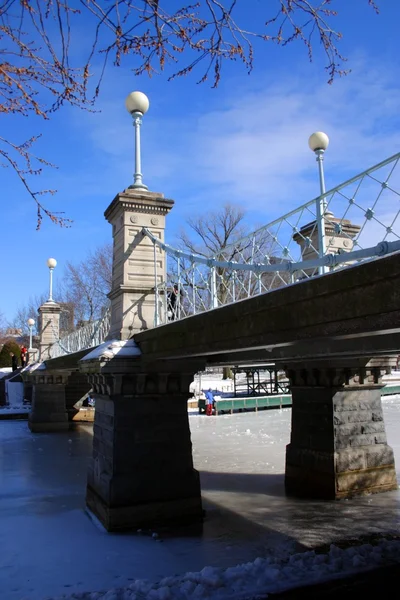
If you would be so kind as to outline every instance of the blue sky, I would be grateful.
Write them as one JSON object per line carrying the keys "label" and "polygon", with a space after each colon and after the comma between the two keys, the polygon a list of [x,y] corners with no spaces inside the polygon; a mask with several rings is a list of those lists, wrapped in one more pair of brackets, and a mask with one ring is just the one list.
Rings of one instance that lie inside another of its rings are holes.
{"label": "blue sky", "polygon": [[145,182],[151,191],[158,191],[175,200],[175,206],[167,221],[166,239],[171,244],[187,218],[217,209],[228,202],[244,205],[250,225],[258,226],[318,195],[318,181],[315,161],[307,145],[308,136],[315,130],[327,131],[331,143],[326,154],[325,167],[328,188],[399,151],[400,103],[398,22],[400,17],[400,6],[397,0],[381,0],[381,14],[377,17],[365,1],[337,3],[341,15],[336,22],[344,37],[339,48],[349,59],[350,74],[328,86],[323,57],[317,46],[314,63],[309,64],[305,49],[297,43],[284,48],[258,43],[253,73],[249,76],[239,63],[226,65],[220,85],[214,90],[208,83],[197,85],[197,74],[167,82],[167,75],[134,77],[127,65],[108,69],[95,114],[65,107],[45,123],[36,117],[17,118],[1,115],[3,135],[19,142],[34,134],[44,133],[36,148],[40,155],[57,165],[58,169],[47,169],[35,183],[37,188],[56,188],[58,193],[44,202],[53,211],[62,210],[74,221],[70,229],[61,229],[45,219],[40,231],[36,231],[35,206],[10,168],[1,170],[3,205],[1,231],[3,254],[0,311],[11,320],[17,306],[30,296],[42,293],[48,286],[47,257],[54,256],[58,262],[54,279],[61,278],[65,261],[78,261],[89,252],[111,239],[111,226],[104,220],[104,211],[115,195],[130,185],[134,168],[133,129],[123,101],[130,91],[141,90],[149,96],[150,107],[142,126],[142,168]]}

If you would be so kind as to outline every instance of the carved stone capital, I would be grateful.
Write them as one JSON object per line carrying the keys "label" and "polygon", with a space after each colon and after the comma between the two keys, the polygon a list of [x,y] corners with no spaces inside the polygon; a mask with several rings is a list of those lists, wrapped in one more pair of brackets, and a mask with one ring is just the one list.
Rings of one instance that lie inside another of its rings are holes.
{"label": "carved stone capital", "polygon": [[158,395],[172,394],[189,396],[189,385],[193,381],[194,373],[160,372],[147,372],[149,373],[140,372],[136,373],[88,373],[87,376],[88,381],[92,388],[94,394],[105,396],[122,396],[126,397],[135,396]]}
{"label": "carved stone capital", "polygon": [[284,365],[284,369],[292,387],[333,387],[342,388],[358,386],[383,386],[382,377],[386,374],[390,372],[395,363],[396,358],[391,356],[361,360],[354,359],[331,361],[315,361],[292,363]]}
{"label": "carved stone capital", "polygon": [[45,369],[38,370],[31,372],[27,378],[29,380],[35,385],[66,385],[71,374],[71,371],[48,371]]}

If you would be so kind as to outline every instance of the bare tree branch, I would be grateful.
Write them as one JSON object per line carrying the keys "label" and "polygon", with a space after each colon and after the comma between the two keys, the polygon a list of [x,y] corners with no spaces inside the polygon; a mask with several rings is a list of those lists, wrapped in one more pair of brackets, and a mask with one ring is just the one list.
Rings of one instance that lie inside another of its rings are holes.
{"label": "bare tree branch", "polygon": [[[339,0],[276,0],[276,13],[268,1],[256,9],[266,14],[251,31],[243,27],[243,8],[246,15],[252,12],[254,0],[202,0],[181,6],[166,0],[5,0],[0,5],[0,113],[23,116],[34,115],[45,120],[66,104],[90,111],[99,92],[105,70],[109,63],[118,66],[129,60],[134,75],[146,73],[150,76],[167,68],[171,71],[170,79],[188,74],[201,67],[199,83],[210,79],[214,88],[219,82],[225,61],[239,61],[249,72],[253,69],[254,42],[258,40],[283,45],[300,42],[304,45],[311,61],[316,47],[321,47],[325,57],[329,83],[346,72],[343,68],[346,58],[338,51],[342,34],[333,27],[340,5]],[[39,229],[44,215],[59,225],[69,226],[69,220],[45,208],[37,197],[44,192],[33,191],[27,175],[40,175],[41,169],[29,167],[29,163],[38,161],[43,165],[51,166],[49,162],[32,155],[27,151],[39,135],[35,135],[22,145],[0,138],[0,153],[7,164],[13,169],[36,204]],[[90,49],[87,58],[83,57],[76,66],[72,64],[70,48],[73,35],[84,22]],[[91,96],[88,90],[94,64],[100,57],[104,63]],[[378,7],[376,0],[363,0],[377,13]],[[19,159],[28,164],[27,168],[20,166]],[[10,156],[10,147],[17,154]]]}

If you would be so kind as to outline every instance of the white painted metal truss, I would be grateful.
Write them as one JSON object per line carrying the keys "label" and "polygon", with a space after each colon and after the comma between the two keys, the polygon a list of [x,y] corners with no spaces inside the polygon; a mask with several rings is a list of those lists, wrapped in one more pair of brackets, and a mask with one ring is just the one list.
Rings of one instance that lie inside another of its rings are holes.
{"label": "white painted metal truss", "polygon": [[[157,269],[157,261],[154,260],[154,286],[155,300],[154,327],[257,295],[317,275],[324,266],[328,274],[334,270],[400,250],[400,153],[391,157],[248,235],[223,248],[215,256],[203,256],[191,254],[162,242],[145,227],[141,233],[154,243],[154,259],[158,247],[167,253],[167,281]],[[102,319],[87,325],[56,342],[51,349],[51,356],[55,357],[96,346],[105,340],[110,328],[110,313],[108,309]],[[319,251],[318,230],[320,224],[325,223],[325,255]]]}
{"label": "white painted metal truss", "polygon": [[[163,275],[157,272],[156,261],[154,274],[155,286],[155,326],[244,299],[317,275],[323,265],[327,273],[369,259],[400,250],[400,153],[393,156],[255,231],[222,249],[215,256],[199,256],[174,248],[162,242],[147,229],[143,228],[143,234],[149,237],[153,243],[167,253],[167,280],[163,281]],[[319,251],[318,230],[321,220],[325,225],[325,256]],[[174,284],[178,292],[175,303],[171,300]],[[323,205],[322,220],[318,209]]]}

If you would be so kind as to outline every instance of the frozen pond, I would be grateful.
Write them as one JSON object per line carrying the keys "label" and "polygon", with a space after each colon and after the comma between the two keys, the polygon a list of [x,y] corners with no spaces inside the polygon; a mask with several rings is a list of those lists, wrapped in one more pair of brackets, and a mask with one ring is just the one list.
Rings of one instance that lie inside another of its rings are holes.
{"label": "frozen pond", "polygon": [[[291,409],[211,417],[190,414],[195,467],[200,471],[206,519],[202,533],[186,530],[174,535],[161,534],[157,541],[148,534],[109,534],[95,526],[85,512],[85,490],[87,465],[91,450],[92,426],[84,425],[69,433],[31,434],[25,421],[0,421],[0,542],[2,550],[0,561],[0,596],[6,600],[37,600],[77,592],[127,586],[137,577],[157,581],[162,576],[201,570],[206,565],[225,567],[271,554],[283,555],[354,534],[399,529],[400,516],[400,491],[337,502],[312,502],[286,498],[283,489],[285,446],[289,440]],[[400,459],[400,396],[383,400],[388,441],[394,449],[399,473]]]}

